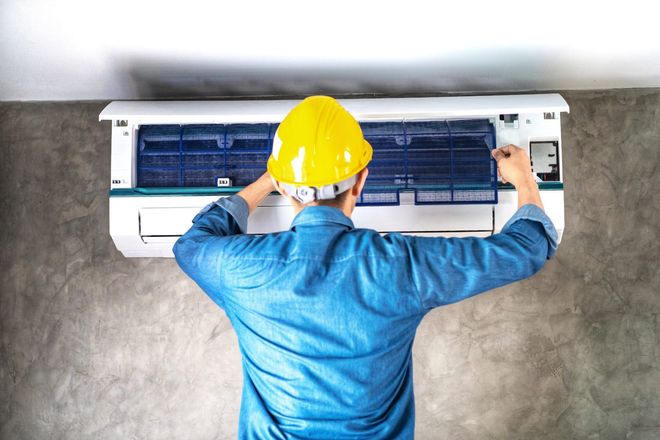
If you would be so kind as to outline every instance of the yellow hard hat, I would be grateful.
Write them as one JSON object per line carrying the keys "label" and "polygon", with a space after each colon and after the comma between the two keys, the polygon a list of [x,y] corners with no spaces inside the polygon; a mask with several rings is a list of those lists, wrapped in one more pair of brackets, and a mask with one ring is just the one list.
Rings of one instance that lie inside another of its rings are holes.
{"label": "yellow hard hat", "polygon": [[312,96],[305,99],[291,110],[279,126],[274,137],[272,153],[267,164],[268,171],[273,178],[282,183],[294,186],[314,187],[318,188],[347,180],[365,168],[371,159],[373,151],[371,145],[364,139],[362,131],[358,123],[349,112],[342,107],[334,98],[326,96]]}

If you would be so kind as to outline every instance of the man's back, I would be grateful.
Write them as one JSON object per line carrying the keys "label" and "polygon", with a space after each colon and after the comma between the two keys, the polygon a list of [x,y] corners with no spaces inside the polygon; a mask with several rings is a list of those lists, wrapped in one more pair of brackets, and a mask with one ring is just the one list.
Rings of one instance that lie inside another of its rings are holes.
{"label": "man's back", "polygon": [[325,206],[306,207],[295,218],[290,231],[262,236],[250,236],[240,233],[246,229],[247,205],[238,195],[211,205],[199,215],[190,231],[174,246],[178,262],[218,305],[224,308],[236,331],[243,356],[244,388],[241,409],[241,438],[412,438],[414,426],[411,350],[416,329],[426,311],[533,274],[553,252],[555,236],[551,223],[539,208],[529,205],[522,208],[502,232],[488,239],[452,239],[411,237],[394,234],[383,236],[372,230],[354,229],[353,224],[339,209]]}

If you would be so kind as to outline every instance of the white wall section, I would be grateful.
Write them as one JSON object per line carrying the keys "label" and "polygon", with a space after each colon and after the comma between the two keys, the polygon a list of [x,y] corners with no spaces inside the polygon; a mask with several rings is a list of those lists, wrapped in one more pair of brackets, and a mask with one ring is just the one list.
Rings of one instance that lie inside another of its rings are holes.
{"label": "white wall section", "polygon": [[0,4],[0,100],[52,100],[164,98],[216,96],[376,93],[426,93],[608,88],[660,86],[660,42],[653,3],[636,0],[624,2],[530,1],[486,2],[433,2],[414,0],[404,2],[362,1],[307,2],[286,0],[226,2],[203,0],[186,2],[118,0],[104,3],[85,0],[3,0]]}

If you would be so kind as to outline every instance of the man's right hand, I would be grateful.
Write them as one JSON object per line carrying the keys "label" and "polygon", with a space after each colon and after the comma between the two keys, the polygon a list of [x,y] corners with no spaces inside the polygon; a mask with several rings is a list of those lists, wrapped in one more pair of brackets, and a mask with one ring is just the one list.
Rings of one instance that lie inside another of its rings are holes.
{"label": "man's right hand", "polygon": [[511,144],[493,150],[492,155],[497,162],[498,172],[501,176],[504,183],[510,183],[517,187],[529,181],[534,181],[529,158],[523,149]]}
{"label": "man's right hand", "polygon": [[492,155],[497,162],[498,171],[504,183],[511,182],[518,192],[518,206],[520,207],[528,203],[532,203],[543,208],[539,191],[532,172],[530,160],[524,149],[518,147],[511,144],[493,150]]}

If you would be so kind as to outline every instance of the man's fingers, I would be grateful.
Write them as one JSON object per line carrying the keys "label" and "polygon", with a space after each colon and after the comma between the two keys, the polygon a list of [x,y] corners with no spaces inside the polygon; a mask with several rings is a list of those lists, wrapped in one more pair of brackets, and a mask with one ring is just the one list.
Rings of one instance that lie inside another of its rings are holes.
{"label": "man's fingers", "polygon": [[502,148],[499,148],[492,150],[492,155],[495,160],[499,162],[499,161],[507,156],[505,152],[504,152]]}
{"label": "man's fingers", "polygon": [[497,173],[503,183],[507,183],[507,180],[502,176],[501,171],[498,165],[497,169]]}
{"label": "man's fingers", "polygon": [[517,146],[512,144],[505,145],[507,146],[502,147],[502,149],[505,153],[507,156],[512,154],[516,154],[519,152],[523,151],[523,149]]}
{"label": "man's fingers", "polygon": [[512,144],[508,144],[508,145],[501,147],[492,150],[492,154],[497,162],[503,158],[509,157],[512,153],[513,154],[522,149]]}
{"label": "man's fingers", "polygon": [[500,148],[508,157],[511,154],[515,153],[516,150],[518,150],[520,149],[516,146],[512,144],[509,144]]}

